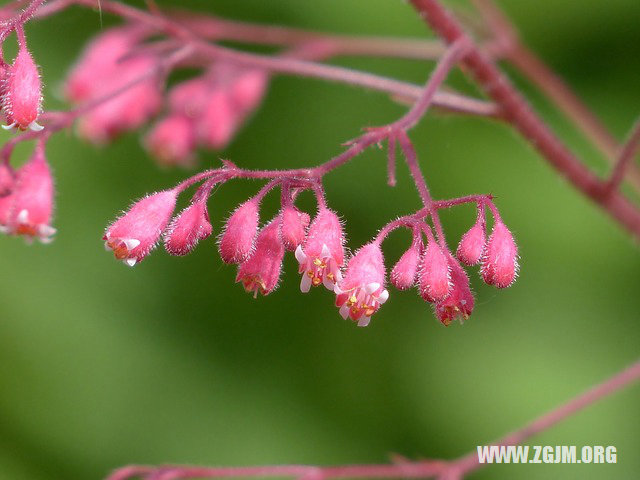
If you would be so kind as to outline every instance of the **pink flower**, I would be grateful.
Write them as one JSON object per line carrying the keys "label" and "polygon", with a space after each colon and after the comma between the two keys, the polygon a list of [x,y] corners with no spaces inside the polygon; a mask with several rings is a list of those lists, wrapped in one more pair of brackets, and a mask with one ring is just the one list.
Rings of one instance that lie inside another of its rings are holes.
{"label": "pink flower", "polygon": [[477,264],[481,259],[485,246],[486,241],[485,234],[485,227],[483,219],[478,219],[475,225],[463,235],[457,249],[456,255],[461,262],[469,266]]}
{"label": "pink flower", "polygon": [[[31,158],[17,172],[14,188],[10,198],[9,213],[6,225],[9,234],[23,235],[29,239],[36,237],[43,243],[50,243],[56,230],[50,226],[52,216],[54,191],[53,180],[49,166],[43,153],[37,150]],[[6,196],[4,202],[9,202]]]}
{"label": "pink flower", "polygon": [[30,53],[24,45],[20,45],[17,55],[13,63],[5,72],[3,82],[2,109],[7,119],[8,128],[15,127],[24,130],[28,128],[37,131],[43,128],[36,122],[41,111],[42,95],[42,87],[37,67]]}
{"label": "pink flower", "polygon": [[511,233],[501,220],[497,219],[494,225],[492,233],[487,243],[485,252],[482,261],[481,274],[485,282],[490,285],[494,285],[499,288],[505,288],[510,286],[516,278],[519,266],[517,259],[518,255],[516,243]]}
{"label": "pink flower", "polygon": [[405,251],[392,270],[390,277],[391,283],[400,290],[405,290],[410,288],[414,285],[420,260],[420,257],[422,249],[422,243],[418,236],[409,249]]}
{"label": "pink flower", "polygon": [[106,250],[112,250],[116,259],[121,260],[127,265],[132,266],[146,257],[155,246],[167,226],[176,203],[177,191],[173,190],[166,190],[147,196],[133,204],[127,212],[108,227],[103,238]]}
{"label": "pink flower", "polygon": [[223,149],[231,140],[238,126],[240,119],[237,109],[234,105],[231,98],[226,90],[220,89],[212,91],[203,109],[202,114],[197,123],[197,130],[199,141],[207,147],[215,149]]}
{"label": "pink flower", "polygon": [[310,222],[310,218],[308,214],[300,211],[292,205],[283,207],[280,215],[282,219],[280,232],[282,240],[286,249],[294,252],[298,246],[301,245],[304,240],[306,233],[306,229]]}
{"label": "pink flower", "polygon": [[369,243],[358,250],[354,256],[349,261],[344,279],[333,288],[336,294],[336,304],[340,309],[340,313],[344,320],[348,317],[358,322],[358,326],[368,326],[371,317],[389,297],[388,291],[384,289],[385,271],[383,257],[380,247],[377,243]]}
{"label": "pink flower", "polygon": [[181,114],[193,120],[200,117],[205,106],[211,90],[211,79],[204,75],[179,83],[170,90],[168,95],[169,107],[170,111],[175,114]]}
{"label": "pink flower", "polygon": [[277,286],[279,279],[285,250],[278,233],[280,221],[278,217],[261,229],[256,240],[255,250],[248,259],[239,265],[236,282],[242,282],[243,286],[247,292],[253,292],[254,298],[259,293],[263,295],[267,295],[273,291]]}
{"label": "pink flower", "polygon": [[295,256],[299,263],[299,272],[303,274],[300,286],[301,291],[305,293],[309,291],[311,286],[316,286],[323,283],[326,288],[333,291],[335,286],[342,278],[340,270],[344,263],[344,237],[340,220],[334,212],[322,206],[310,226],[305,243],[296,247]]}
{"label": "pink flower", "polygon": [[252,252],[258,227],[259,217],[258,211],[259,207],[258,201],[253,198],[239,205],[229,218],[220,237],[219,246],[220,255],[225,263],[240,263],[246,260]]}
{"label": "pink flower", "polygon": [[258,106],[262,99],[266,90],[268,77],[265,71],[261,70],[252,69],[241,72],[236,79],[231,85],[231,97],[235,105],[243,112],[248,112],[254,109]]}
{"label": "pink flower", "polygon": [[451,290],[451,281],[449,264],[444,249],[432,238],[430,238],[420,266],[419,277],[419,286],[420,294],[427,302],[436,302],[445,299]]}
{"label": "pink flower", "polygon": [[189,166],[191,163],[192,155],[195,148],[195,135],[193,126],[191,120],[185,116],[178,114],[173,114],[159,121],[148,134],[145,140],[145,146],[161,164],[168,165],[176,165]]}
{"label": "pink flower", "polygon": [[435,303],[434,307],[436,315],[443,325],[448,326],[451,322],[457,318],[466,320],[471,314],[474,306],[474,298],[469,286],[469,280],[467,274],[458,262],[449,254],[449,261],[451,276],[451,290],[449,294],[445,299]]}
{"label": "pink flower", "polygon": [[212,227],[209,220],[205,200],[193,203],[182,211],[179,215],[174,218],[165,233],[165,247],[168,253],[172,255],[181,256],[190,253],[199,241],[206,238],[212,234]]}

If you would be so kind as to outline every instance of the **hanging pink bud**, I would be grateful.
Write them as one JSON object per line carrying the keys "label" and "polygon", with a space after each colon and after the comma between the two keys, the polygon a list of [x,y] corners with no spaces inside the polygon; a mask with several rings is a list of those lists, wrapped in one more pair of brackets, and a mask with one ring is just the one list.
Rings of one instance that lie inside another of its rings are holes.
{"label": "hanging pink bud", "polygon": [[223,89],[215,89],[210,95],[205,105],[197,124],[198,139],[207,147],[215,149],[223,149],[231,140],[237,128],[240,119],[238,110],[234,105],[227,91]]}
{"label": "hanging pink bud", "polygon": [[198,201],[185,208],[179,215],[175,217],[165,232],[165,248],[170,255],[182,256],[190,253],[199,241],[204,239],[211,235],[212,229],[209,219],[206,206],[206,201]]}
{"label": "hanging pink bud", "polygon": [[418,241],[414,241],[410,248],[403,254],[394,267],[390,276],[391,283],[400,290],[405,290],[411,288],[415,283],[422,247],[422,243],[419,239]]}
{"label": "hanging pink bud", "polygon": [[467,274],[458,262],[449,254],[449,262],[451,274],[451,290],[448,296],[444,300],[435,303],[434,307],[436,315],[443,325],[448,326],[451,322],[457,318],[466,320],[471,315],[474,305],[474,298],[469,285],[469,280]]}
{"label": "hanging pink bud", "polygon": [[253,292],[254,298],[259,293],[263,295],[267,295],[273,291],[277,286],[279,279],[285,250],[278,233],[281,218],[277,218],[261,229],[256,240],[255,250],[248,259],[239,265],[236,282],[242,282],[243,286],[247,292]]}
{"label": "hanging pink bud", "polygon": [[201,76],[179,83],[170,90],[168,96],[169,107],[172,113],[183,115],[192,120],[200,117],[209,97],[210,92],[212,88],[211,81],[205,74]]}
{"label": "hanging pink bud", "polygon": [[251,69],[240,73],[238,77],[231,85],[231,96],[235,105],[244,113],[249,112],[257,107],[263,98],[267,85],[268,75],[262,70]]}
{"label": "hanging pink bud", "polygon": [[485,282],[490,285],[494,285],[499,288],[505,288],[510,286],[516,278],[519,266],[517,259],[518,256],[516,243],[511,233],[501,220],[497,219],[494,225],[492,233],[487,243],[486,248],[482,262],[481,273]]}
{"label": "hanging pink bud", "polygon": [[283,243],[286,249],[294,252],[298,246],[301,245],[304,240],[307,228],[310,222],[310,218],[308,214],[300,211],[292,205],[283,207],[281,214],[281,228],[280,232]]}
{"label": "hanging pink bud", "polygon": [[457,249],[456,255],[461,262],[469,266],[477,264],[481,259],[486,242],[484,221],[479,219],[474,226],[463,235]]}
{"label": "hanging pink bud", "polygon": [[344,279],[333,288],[336,294],[336,304],[340,309],[341,316],[345,319],[349,317],[363,327],[368,325],[371,317],[389,297],[388,291],[384,288],[385,276],[385,269],[382,251],[377,243],[369,243],[358,250],[354,256],[349,261]]}
{"label": "hanging pink bud", "polygon": [[259,205],[256,199],[252,198],[237,207],[227,221],[219,242],[219,251],[223,261],[226,263],[240,263],[246,260],[253,251],[254,243],[258,227],[259,217]]}
{"label": "hanging pink bud", "polygon": [[309,291],[311,287],[323,284],[328,289],[333,291],[336,284],[342,280],[341,269],[344,263],[344,237],[340,220],[334,212],[322,206],[311,224],[304,244],[297,247],[295,251],[296,258],[299,263],[299,273],[303,273],[300,286],[301,291],[305,293]]}
{"label": "hanging pink bud", "polygon": [[29,128],[36,131],[43,129],[36,121],[41,112],[42,94],[42,87],[37,67],[31,55],[25,46],[21,44],[14,62],[7,70],[5,74],[2,102],[2,108],[10,128],[14,126],[22,130]]}
{"label": "hanging pink bud", "polygon": [[38,238],[42,243],[50,243],[56,230],[50,226],[52,216],[54,191],[53,180],[49,166],[43,153],[37,149],[32,158],[17,171],[9,212],[7,224],[8,233],[16,235],[23,235],[28,239]]}
{"label": "hanging pink bud", "polygon": [[127,265],[132,266],[144,259],[155,246],[166,228],[175,207],[178,192],[174,190],[167,190],[149,195],[133,204],[128,211],[107,228],[103,238],[106,250],[112,250],[116,259],[121,260]]}
{"label": "hanging pink bud", "polygon": [[450,270],[446,254],[442,247],[433,239],[429,239],[428,244],[421,263],[419,274],[419,286],[420,294],[427,302],[436,302],[441,301],[446,298],[450,291],[451,287],[451,283]]}
{"label": "hanging pink bud", "polygon": [[145,146],[150,152],[161,164],[169,166],[177,165],[186,166],[191,165],[192,155],[195,149],[195,134],[193,125],[190,119],[182,115],[174,114],[159,121],[148,134],[145,140]]}

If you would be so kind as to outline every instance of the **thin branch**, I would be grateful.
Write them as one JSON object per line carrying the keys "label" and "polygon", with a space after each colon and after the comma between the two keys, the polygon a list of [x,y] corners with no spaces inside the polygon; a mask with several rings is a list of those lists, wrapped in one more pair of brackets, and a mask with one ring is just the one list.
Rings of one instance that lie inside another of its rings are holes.
{"label": "thin branch", "polygon": [[625,173],[629,171],[629,168],[634,157],[640,148],[640,119],[638,119],[629,134],[627,140],[623,146],[612,171],[611,175],[606,184],[606,188],[607,192],[612,192],[617,189],[625,177]]}
{"label": "thin branch", "polygon": [[[607,192],[604,184],[576,158],[534,112],[523,97],[512,85],[508,79],[496,66],[490,57],[475,45],[472,45],[463,62],[478,83],[485,91],[503,110],[505,117],[542,155],[555,169],[585,195],[604,209],[633,235],[640,239],[640,211],[619,192]],[[450,43],[462,38],[472,41],[454,17],[436,0],[410,0],[414,7],[436,32]]]}

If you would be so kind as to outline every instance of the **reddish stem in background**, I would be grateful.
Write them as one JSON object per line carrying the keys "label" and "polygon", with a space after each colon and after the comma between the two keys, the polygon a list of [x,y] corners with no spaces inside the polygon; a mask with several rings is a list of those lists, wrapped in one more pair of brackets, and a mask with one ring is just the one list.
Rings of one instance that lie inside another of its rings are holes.
{"label": "reddish stem in background", "polygon": [[623,146],[615,164],[610,177],[606,184],[606,191],[611,192],[619,187],[625,175],[625,173],[629,168],[634,157],[637,153],[640,147],[640,119],[638,119],[632,129],[627,140]]}

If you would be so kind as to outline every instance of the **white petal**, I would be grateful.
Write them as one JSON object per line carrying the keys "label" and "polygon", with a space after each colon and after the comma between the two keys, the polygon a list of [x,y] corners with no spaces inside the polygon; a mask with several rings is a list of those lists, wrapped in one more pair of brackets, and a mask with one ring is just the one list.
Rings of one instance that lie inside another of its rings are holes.
{"label": "white petal", "polygon": [[135,266],[137,262],[136,258],[128,258],[122,261],[124,262],[124,263],[130,267],[131,267]]}
{"label": "white petal", "polygon": [[298,246],[295,251],[295,257],[300,264],[302,264],[306,263],[307,257],[305,253],[303,251],[301,245],[298,245]]}
{"label": "white petal", "polygon": [[327,276],[326,272],[323,276],[323,284],[327,290],[328,289],[330,291],[334,291],[335,283],[327,277]]}
{"label": "white petal", "polygon": [[56,229],[48,225],[40,225],[38,229],[40,236],[48,237],[52,236],[57,233]]}
{"label": "white petal", "polygon": [[25,208],[18,213],[17,218],[18,223],[19,223],[23,224],[28,222],[28,212]]}
{"label": "white petal", "polygon": [[136,239],[124,239],[122,240],[128,250],[130,251],[140,245],[140,241]]}
{"label": "white petal", "polygon": [[375,282],[374,282],[366,285],[365,290],[366,294],[369,295],[373,293],[379,289],[381,285],[379,283]]}
{"label": "white petal", "polygon": [[321,252],[321,256],[322,258],[326,258],[331,257],[331,253],[329,249],[326,244],[323,244]]}
{"label": "white petal", "polygon": [[341,288],[339,287],[337,283],[335,284],[334,285],[333,290],[336,295],[342,294],[343,292]]}
{"label": "white petal", "polygon": [[39,124],[35,121],[32,121],[29,125],[29,129],[36,132],[44,129],[44,126],[43,126]]}
{"label": "white petal", "polygon": [[302,279],[301,277],[300,289],[302,293],[308,293],[310,289],[311,285],[312,282],[310,277],[308,276],[306,272],[303,272]]}
{"label": "white petal", "polygon": [[9,130],[13,129],[16,125],[15,121],[14,123],[13,123],[9,125],[2,125],[2,128],[5,130]]}
{"label": "white petal", "polygon": [[48,236],[43,236],[45,237],[39,237],[40,242],[43,244],[48,244],[52,243],[54,239],[53,238]]}
{"label": "white petal", "polygon": [[339,312],[342,317],[342,318],[346,320],[349,315],[349,308],[346,304],[341,307],[340,306]]}
{"label": "white petal", "polygon": [[389,294],[388,290],[384,289],[378,297],[377,299],[380,304],[384,304],[388,299],[389,298]]}
{"label": "white petal", "polygon": [[7,226],[1,225],[0,226],[0,233],[6,234],[7,232],[8,234],[9,228]]}
{"label": "white petal", "polygon": [[360,327],[365,327],[369,325],[371,317],[365,316],[364,316],[359,319],[357,324],[359,328]]}

